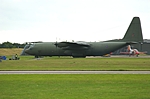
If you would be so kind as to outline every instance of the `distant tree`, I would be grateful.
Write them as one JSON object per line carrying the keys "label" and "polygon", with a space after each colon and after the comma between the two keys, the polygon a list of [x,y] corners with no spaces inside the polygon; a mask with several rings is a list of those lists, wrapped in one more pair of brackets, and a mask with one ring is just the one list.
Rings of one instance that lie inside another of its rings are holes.
{"label": "distant tree", "polygon": [[27,44],[26,43],[22,44],[17,43],[13,43],[6,41],[8,42],[2,42],[4,43],[0,44],[0,48],[25,48],[23,47]]}
{"label": "distant tree", "polygon": [[24,48],[26,44],[27,43],[23,43],[22,45],[21,43],[19,47],[21,48]]}
{"label": "distant tree", "polygon": [[20,46],[20,44],[18,43],[13,43],[12,46],[13,44],[13,48],[19,48]]}
{"label": "distant tree", "polygon": [[7,42],[2,43],[1,46],[3,48],[12,48],[13,47],[12,43],[11,43],[7,41]]}

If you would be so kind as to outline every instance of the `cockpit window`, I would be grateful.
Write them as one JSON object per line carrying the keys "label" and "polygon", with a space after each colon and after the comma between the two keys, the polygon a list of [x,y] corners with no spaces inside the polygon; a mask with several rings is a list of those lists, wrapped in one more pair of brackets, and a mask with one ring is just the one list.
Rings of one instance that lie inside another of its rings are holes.
{"label": "cockpit window", "polygon": [[30,47],[34,47],[34,44],[33,44],[31,45],[30,46]]}
{"label": "cockpit window", "polygon": [[34,46],[34,44],[32,44],[31,46],[30,44],[29,50],[32,50]]}

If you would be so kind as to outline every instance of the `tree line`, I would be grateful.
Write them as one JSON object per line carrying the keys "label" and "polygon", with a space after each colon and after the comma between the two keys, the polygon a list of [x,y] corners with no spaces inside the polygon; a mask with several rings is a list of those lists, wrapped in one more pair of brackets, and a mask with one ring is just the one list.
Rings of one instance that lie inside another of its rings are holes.
{"label": "tree line", "polygon": [[0,42],[0,48],[24,48],[24,46],[28,43],[21,44],[17,43],[13,43],[6,41],[8,42],[4,42],[1,44]]}

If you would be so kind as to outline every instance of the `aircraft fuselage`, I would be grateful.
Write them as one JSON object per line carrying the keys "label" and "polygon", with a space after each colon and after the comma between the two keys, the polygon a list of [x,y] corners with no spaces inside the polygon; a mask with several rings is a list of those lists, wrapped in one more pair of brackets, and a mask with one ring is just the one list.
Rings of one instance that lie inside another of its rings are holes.
{"label": "aircraft fuselage", "polygon": [[57,42],[44,42],[42,43],[36,43],[32,45],[27,49],[26,50],[25,52],[31,55],[38,56],[70,56],[77,57],[94,56],[100,56],[111,53],[112,52],[127,45],[127,43],[125,42],[85,42],[87,43],[91,46],[89,47],[81,47],[80,49],[75,47],[73,49],[69,48],[62,47],[62,48],[56,46],[55,43]]}

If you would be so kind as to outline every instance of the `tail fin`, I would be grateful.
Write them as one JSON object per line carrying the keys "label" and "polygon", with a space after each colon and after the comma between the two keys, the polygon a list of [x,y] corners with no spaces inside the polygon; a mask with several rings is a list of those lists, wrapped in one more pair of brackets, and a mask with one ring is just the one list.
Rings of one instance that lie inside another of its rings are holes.
{"label": "tail fin", "polygon": [[140,18],[138,17],[134,17],[131,22],[130,25],[127,30],[125,35],[122,40],[128,42],[143,42],[143,38],[141,26]]}

